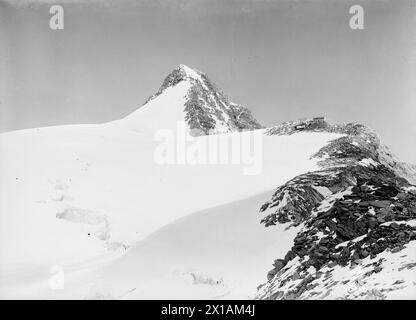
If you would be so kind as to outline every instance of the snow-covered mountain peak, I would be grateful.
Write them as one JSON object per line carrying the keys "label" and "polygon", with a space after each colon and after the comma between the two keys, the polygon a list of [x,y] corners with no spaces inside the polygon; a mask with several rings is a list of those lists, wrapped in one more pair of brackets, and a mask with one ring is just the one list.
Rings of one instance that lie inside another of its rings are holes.
{"label": "snow-covered mountain peak", "polygon": [[161,85],[156,93],[149,97],[147,101],[143,104],[146,105],[150,101],[156,98],[163,93],[168,89],[174,87],[180,83],[186,82],[190,87],[195,86],[203,86],[206,90],[210,87],[215,87],[213,83],[207,78],[206,74],[198,70],[192,68],[183,64],[181,64],[173,69],[164,79]]}
{"label": "snow-covered mountain peak", "polygon": [[189,67],[183,64],[180,64],[177,69],[178,69],[188,78],[200,81],[203,81],[201,77],[201,72],[195,69]]}
{"label": "snow-covered mountain peak", "polygon": [[153,130],[161,128],[171,128],[177,125],[178,121],[184,121],[188,124],[188,128],[191,135],[204,135],[235,132],[258,129],[262,127],[247,108],[229,101],[223,92],[208,78],[206,74],[182,64],[170,72],[164,80],[158,91],[147,100],[143,106],[125,118],[123,122],[139,131],[145,130],[151,125]]}

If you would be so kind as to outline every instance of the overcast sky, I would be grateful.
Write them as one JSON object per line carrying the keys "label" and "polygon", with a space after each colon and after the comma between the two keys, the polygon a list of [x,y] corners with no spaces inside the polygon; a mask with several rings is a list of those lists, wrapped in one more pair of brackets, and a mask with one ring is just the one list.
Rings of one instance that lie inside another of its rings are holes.
{"label": "overcast sky", "polygon": [[[296,118],[323,115],[335,122],[356,121],[364,123],[377,131],[383,140],[403,160],[416,162],[416,0],[341,1],[329,0],[302,1],[264,0],[245,1],[239,0],[114,1],[22,1],[0,0],[0,131],[73,123],[99,123],[120,118],[137,109],[160,85],[164,77],[181,62],[204,72],[235,102],[247,106],[261,123],[268,126]],[[49,3],[61,3],[65,11],[65,30],[52,31],[49,27]],[[349,26],[349,6],[360,3],[364,8],[365,30],[351,30]]]}

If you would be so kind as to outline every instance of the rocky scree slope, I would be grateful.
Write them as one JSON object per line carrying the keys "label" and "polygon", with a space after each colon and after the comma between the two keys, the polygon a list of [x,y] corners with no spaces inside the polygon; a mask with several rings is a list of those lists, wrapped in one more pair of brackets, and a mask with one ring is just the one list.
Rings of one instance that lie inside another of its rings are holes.
{"label": "rocky scree slope", "polygon": [[406,169],[411,167],[397,162],[391,155],[387,148],[381,145],[376,134],[361,124],[331,125],[324,121],[309,128],[296,121],[268,129],[266,134],[292,134],[300,130],[339,132],[344,135],[325,146],[311,157],[319,159],[319,170],[299,175],[278,188],[274,193],[271,200],[261,206],[262,222],[266,226],[272,226],[278,223],[301,227],[289,252],[284,256],[274,261],[274,268],[267,274],[268,282],[258,287],[257,299],[356,299],[415,298],[416,291],[416,187],[410,184],[410,180],[415,181],[413,171]]}
{"label": "rocky scree slope", "polygon": [[204,73],[188,67],[184,65],[180,65],[169,74],[164,80],[159,90],[146,101],[145,104],[162,94],[168,88],[173,87],[183,81],[189,81],[191,85],[186,95],[185,110],[185,120],[189,126],[192,134],[194,136],[251,130],[262,128],[258,121],[254,118],[249,109],[229,101],[222,91],[212,83]]}

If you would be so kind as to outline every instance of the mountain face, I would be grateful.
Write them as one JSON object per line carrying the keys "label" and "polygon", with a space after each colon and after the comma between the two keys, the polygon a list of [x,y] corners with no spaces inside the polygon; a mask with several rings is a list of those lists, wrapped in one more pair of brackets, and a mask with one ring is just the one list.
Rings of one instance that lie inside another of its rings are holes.
{"label": "mountain face", "polygon": [[[186,121],[191,135],[195,136],[204,135],[237,132],[258,129],[262,127],[247,108],[229,101],[227,97],[211,82],[205,74],[181,64],[169,74],[164,80],[159,90],[146,101],[144,106],[127,118],[139,116],[142,118],[142,113],[148,109],[159,117],[161,117],[161,113],[171,113],[172,111],[161,110],[157,105],[161,102],[168,107],[176,110],[176,120],[172,116],[171,122],[180,121]],[[164,100],[165,96],[170,96],[179,97],[180,101],[172,103],[175,99]]]}
{"label": "mountain face", "polygon": [[344,135],[331,142],[310,157],[319,159],[319,170],[299,175],[277,188],[271,199],[261,206],[262,222],[265,226],[272,226],[276,224],[287,224],[289,228],[295,226],[301,227],[289,251],[274,262],[274,268],[267,274],[268,282],[259,287],[257,299],[321,299],[325,298],[354,299],[378,299],[397,297],[408,298],[415,293],[416,257],[416,188],[408,182],[416,177],[412,170],[405,170],[406,166],[393,159],[387,148],[382,146],[376,135],[364,126],[357,124],[331,125],[321,120],[317,126],[315,122],[313,128],[301,121],[288,123],[268,129],[267,134],[292,134],[299,130],[337,132]]}

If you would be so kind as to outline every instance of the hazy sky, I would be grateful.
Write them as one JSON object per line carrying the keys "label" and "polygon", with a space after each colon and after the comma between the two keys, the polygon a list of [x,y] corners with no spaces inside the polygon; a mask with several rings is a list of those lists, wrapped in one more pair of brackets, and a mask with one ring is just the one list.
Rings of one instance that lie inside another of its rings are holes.
{"label": "hazy sky", "polygon": [[[300,117],[325,115],[334,122],[359,121],[373,128],[401,159],[416,163],[416,0],[344,1],[326,0],[306,1],[238,0],[114,1],[29,1],[0,0],[0,132],[33,127],[77,123],[98,123],[121,118],[136,109],[157,90],[165,76],[181,62],[204,72],[235,102],[247,106],[262,124],[269,126]],[[52,31],[49,27],[49,3],[63,4],[65,12],[65,30]],[[349,6],[360,3],[364,8],[365,30],[351,30],[349,26]]]}

